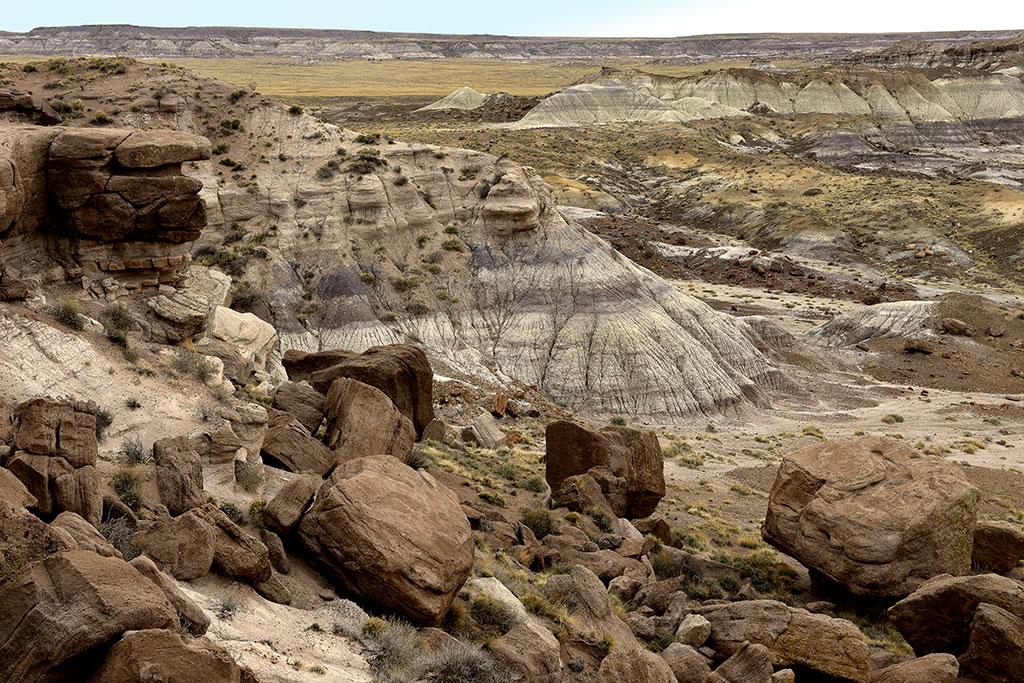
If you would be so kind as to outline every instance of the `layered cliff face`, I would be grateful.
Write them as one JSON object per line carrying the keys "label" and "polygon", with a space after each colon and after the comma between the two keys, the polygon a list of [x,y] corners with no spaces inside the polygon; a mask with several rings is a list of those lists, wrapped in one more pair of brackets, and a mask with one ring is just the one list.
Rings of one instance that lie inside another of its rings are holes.
{"label": "layered cliff face", "polygon": [[[717,71],[710,75],[681,78],[655,75],[643,72],[606,69],[585,80],[592,84],[625,86],[685,111],[692,111],[694,98],[716,105],[746,112],[791,115],[837,115],[863,117],[879,120],[904,119],[915,123],[952,122],[979,124],[1007,119],[1018,121],[1024,117],[1024,83],[1012,76],[980,73],[949,74],[930,78],[928,73],[911,69],[894,71],[849,68],[815,70],[793,74],[775,74],[753,69],[733,69]],[[691,119],[707,116],[689,115]]]}
{"label": "layered cliff face", "polygon": [[985,71],[1019,75],[1024,72],[1024,37],[1018,36],[1002,40],[981,40],[959,45],[946,45],[938,43],[906,40],[884,49],[836,58],[842,62],[881,67],[949,67],[970,68]]}
{"label": "layered cliff face", "polygon": [[[82,96],[86,106],[109,106],[108,93],[120,89],[129,93],[116,101],[119,125],[174,128],[186,134],[151,131],[124,136],[114,129],[36,129],[40,159],[49,154],[49,166],[38,173],[61,220],[30,232],[34,235],[73,235],[75,252],[63,272],[78,277],[76,268],[105,268],[94,249],[147,249],[159,239],[161,256],[185,252],[197,211],[183,211],[151,228],[148,209],[118,213],[137,199],[127,193],[134,177],[149,173],[128,162],[121,149],[139,137],[202,134],[214,138],[213,159],[204,143],[180,150],[144,186],[163,189],[158,206],[178,211],[177,197],[194,198],[199,182],[208,226],[191,248],[198,262],[224,270],[234,278],[234,307],[255,313],[276,327],[283,349],[364,349],[377,344],[409,341],[423,344],[446,374],[467,374],[490,381],[532,385],[578,409],[672,415],[716,410],[759,398],[779,381],[779,373],[750,340],[756,333],[632,263],[558,211],[544,182],[531,170],[485,153],[398,142],[342,129],[228,85],[184,73],[124,61],[125,68],[62,97]],[[101,233],[92,222],[101,201],[116,222]],[[88,153],[66,154],[62,136],[88,144]],[[82,71],[89,75],[89,61],[54,67]],[[66,178],[79,194],[58,190]],[[129,268],[140,267],[127,257],[120,260]]]}
{"label": "layered cliff face", "polygon": [[7,54],[46,55],[129,55],[143,57],[223,57],[256,56],[331,59],[411,59],[478,58],[521,59],[636,57],[716,56],[796,54],[844,54],[855,51],[886,48],[901,40],[932,41],[943,46],[1013,37],[1015,31],[958,31],[938,33],[844,34],[747,34],[640,39],[537,38],[484,35],[391,34],[368,31],[210,27],[142,27],[123,24],[37,28],[25,33],[0,33],[0,52]]}
{"label": "layered cliff face", "polygon": [[175,131],[145,131],[121,129],[83,129],[0,124],[0,294],[9,299],[25,298],[40,284],[76,279],[87,288],[114,289],[116,285],[128,289],[183,282],[182,268],[190,261],[188,247],[206,223],[205,206],[199,199],[200,181],[182,175],[181,163],[210,157],[209,143],[204,138]]}

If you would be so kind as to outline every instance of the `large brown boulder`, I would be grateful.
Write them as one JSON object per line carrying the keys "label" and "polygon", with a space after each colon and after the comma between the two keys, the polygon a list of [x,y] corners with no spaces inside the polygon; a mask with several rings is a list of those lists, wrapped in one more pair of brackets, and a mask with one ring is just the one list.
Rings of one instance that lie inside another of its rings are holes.
{"label": "large brown boulder", "polygon": [[490,653],[510,670],[519,673],[524,679],[536,683],[558,683],[563,680],[563,670],[558,639],[534,616],[523,621],[499,638],[492,640],[488,648]]}
{"label": "large brown boulder", "polygon": [[935,653],[897,663],[880,670],[872,672],[871,683],[956,683],[960,667],[956,657],[950,654],[944,654]]}
{"label": "large brown boulder", "polygon": [[71,472],[63,474],[53,481],[55,511],[68,511],[76,513],[85,518],[90,524],[97,525],[101,522],[103,509],[103,497],[98,470],[93,465],[78,468]]}
{"label": "large brown boulder", "polygon": [[175,518],[162,516],[153,521],[140,521],[137,530],[132,537],[132,543],[138,551],[152,559],[158,567],[180,580],[193,580],[206,575],[211,568],[214,558],[217,535],[212,525],[192,512],[188,512]]}
{"label": "large brown boulder", "polygon": [[17,451],[7,462],[7,468],[20,480],[27,490],[36,500],[36,508],[41,515],[48,516],[59,512],[60,508],[56,500],[56,480],[61,477],[74,471],[70,464],[62,457],[32,454],[24,451]]}
{"label": "large brown boulder", "polygon": [[242,671],[228,652],[205,637],[192,638],[164,630],[140,630],[125,636],[110,649],[98,671],[89,679],[89,683],[193,683],[201,682],[218,683],[243,683]]}
{"label": "large brown boulder", "polygon": [[35,508],[37,504],[36,498],[32,495],[21,481],[11,472],[7,468],[0,467],[0,501],[7,503],[13,506],[27,508]]}
{"label": "large brown boulder", "polygon": [[380,389],[392,400],[400,412],[411,420],[419,437],[434,417],[432,394],[433,373],[423,348],[406,344],[372,347],[362,354],[338,350],[313,353],[289,350],[284,353],[283,363],[292,382],[308,380],[317,391],[325,394],[337,378],[348,377]]}
{"label": "large brown boulder", "polygon": [[404,462],[411,452],[416,439],[416,433],[411,420],[401,413],[389,397],[377,388],[351,378],[339,378],[332,383],[325,401],[327,425],[325,443],[335,451],[337,462],[344,462],[368,455],[387,454]]}
{"label": "large brown boulder", "polygon": [[105,557],[113,557],[122,558],[121,553],[111,545],[103,535],[92,524],[76,513],[66,511],[59,514],[50,525],[52,528],[64,531],[73,539],[78,550],[90,550]]}
{"label": "large brown boulder", "polygon": [[6,584],[19,578],[27,568],[54,553],[75,549],[74,538],[55,529],[21,507],[11,505],[4,501],[0,501],[0,590]]}
{"label": "large brown boulder", "polygon": [[148,578],[162,591],[177,613],[181,631],[195,635],[203,635],[209,627],[211,620],[201,607],[185,594],[174,580],[159,570],[153,562],[147,557],[141,555],[132,559],[130,563],[135,569]]}
{"label": "large brown boulder", "polygon": [[281,418],[277,418],[272,421],[263,442],[261,453],[265,461],[269,459],[269,464],[279,463],[290,471],[302,473],[312,473],[322,477],[329,473],[339,460],[337,454],[313,437],[309,433],[298,421],[285,415]]}
{"label": "large brown boulder", "polygon": [[156,468],[157,483],[161,501],[173,515],[179,515],[205,502],[204,484],[201,457],[193,447],[192,441],[186,437],[172,437],[156,440],[153,445],[153,455]]}
{"label": "large brown boulder", "polygon": [[750,600],[726,604],[702,607],[695,610],[711,623],[712,631],[709,643],[719,655],[731,656],[747,642],[763,645],[768,649],[772,664],[777,667],[801,667],[839,679],[864,683],[868,680],[869,664],[869,650],[864,637],[854,624],[848,621],[789,607],[782,603],[770,600]]}
{"label": "large brown boulder", "polygon": [[553,493],[553,503],[558,504],[557,493],[565,480],[576,475],[589,474],[598,484],[616,515],[620,517],[646,517],[652,513],[665,493],[662,453],[655,434],[625,427],[611,426],[595,431],[567,421],[558,421],[548,424],[546,431],[546,479]]}
{"label": "large brown boulder", "polygon": [[892,606],[888,612],[889,617],[918,656],[931,653],[944,652],[958,655],[966,649],[969,637],[969,628],[979,604],[989,603],[1004,609],[1017,616],[1024,617],[1024,587],[1012,579],[993,574],[956,577],[946,575],[936,576],[922,584],[910,595]]}
{"label": "large brown boulder", "polygon": [[763,645],[746,642],[714,671],[712,675],[705,679],[705,683],[771,683],[773,671],[773,667],[768,649]]}
{"label": "large brown boulder", "polygon": [[598,683],[622,683],[627,680],[633,683],[677,683],[669,665],[659,656],[643,648],[635,647],[613,646],[611,651],[602,661],[598,671],[597,679]]}
{"label": "large brown boulder", "polygon": [[992,604],[982,603],[978,607],[971,624],[969,645],[967,651],[960,657],[961,671],[987,683],[1019,683],[1024,673],[1024,618]]}
{"label": "large brown boulder", "polygon": [[16,449],[39,455],[61,456],[74,468],[95,464],[97,456],[96,419],[96,405],[90,402],[72,401],[57,401],[41,398],[37,398],[18,404],[14,439]]}
{"label": "large brown boulder", "polygon": [[314,505],[304,516],[299,526],[301,538],[316,558],[353,591],[420,624],[436,623],[443,615],[473,568],[474,547],[469,523],[454,493],[434,480],[427,472],[414,470],[391,456],[379,455],[355,459],[339,466],[318,491]]}
{"label": "large brown boulder", "polygon": [[317,487],[309,477],[300,477],[282,487],[278,493],[268,504],[264,511],[264,520],[267,526],[285,535],[289,534],[298,524],[317,492]]}
{"label": "large brown boulder", "polygon": [[848,587],[855,594],[888,597],[906,596],[928,578],[943,573],[962,575],[970,571],[978,492],[955,465],[939,458],[919,454],[902,441],[878,436],[847,440],[832,440],[795,452],[782,463],[771,492],[762,535],[771,544],[827,578]]}
{"label": "large brown boulder", "polygon": [[96,647],[113,641],[127,630],[177,628],[178,620],[175,610],[158,587],[123,560],[102,557],[91,551],[78,550],[53,554],[35,565],[19,578],[0,588],[0,613],[5,617],[0,622],[0,680],[30,683],[39,681],[82,680],[85,666]]}
{"label": "large brown boulder", "polygon": [[979,521],[976,526],[973,540],[972,563],[976,567],[1002,573],[1010,572],[1024,556],[1024,532],[1009,523],[989,521]]}
{"label": "large brown boulder", "polygon": [[210,502],[195,509],[191,512],[208,524],[214,530],[214,549],[213,564],[223,574],[248,582],[253,585],[269,580],[272,572],[268,551],[265,545],[254,536],[237,525],[222,511]]}
{"label": "large brown boulder", "polygon": [[277,387],[273,399],[272,406],[291,415],[311,434],[315,434],[323,420],[325,396],[308,385],[294,382],[286,382]]}

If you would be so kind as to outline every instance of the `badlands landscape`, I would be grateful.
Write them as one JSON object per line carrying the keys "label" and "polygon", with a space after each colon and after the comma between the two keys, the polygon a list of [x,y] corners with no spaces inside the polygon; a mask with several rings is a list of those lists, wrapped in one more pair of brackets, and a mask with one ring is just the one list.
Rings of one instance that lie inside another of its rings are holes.
{"label": "badlands landscape", "polygon": [[761,34],[630,40],[98,25],[0,33],[0,609],[0,682],[301,682],[1014,683],[1024,679],[1024,32],[1011,30],[905,34]]}

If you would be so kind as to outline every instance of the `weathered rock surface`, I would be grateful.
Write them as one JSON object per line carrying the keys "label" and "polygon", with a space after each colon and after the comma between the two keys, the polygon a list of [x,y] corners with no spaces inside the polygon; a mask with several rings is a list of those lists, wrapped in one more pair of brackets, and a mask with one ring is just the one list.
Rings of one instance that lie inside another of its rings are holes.
{"label": "weathered rock surface", "polygon": [[180,580],[190,580],[202,577],[209,571],[213,563],[217,538],[213,527],[194,513],[188,512],[177,517],[162,516],[153,521],[139,521],[137,530],[132,537],[132,542],[137,550],[152,559],[158,567]]}
{"label": "weathered rock surface", "polygon": [[270,501],[264,511],[264,520],[269,527],[285,535],[289,534],[298,524],[317,492],[317,486],[308,477],[300,477],[285,485]]}
{"label": "weathered rock surface", "polygon": [[255,584],[268,580],[272,572],[267,549],[259,540],[230,520],[225,513],[211,503],[194,509],[193,513],[212,528],[214,532],[214,551],[213,562],[215,567],[224,574]]}
{"label": "weathered rock surface", "polygon": [[921,657],[898,663],[880,670],[872,672],[870,683],[956,683],[960,667],[956,657],[950,654],[930,654]]}
{"label": "weathered rock surface", "polygon": [[273,399],[272,406],[289,414],[297,420],[311,434],[316,433],[324,417],[324,408],[325,396],[308,385],[295,382],[284,382],[276,388]]}
{"label": "weathered rock surface", "polygon": [[992,574],[983,575],[955,577],[947,575],[933,577],[908,596],[889,609],[889,617],[918,656],[942,651],[959,655],[967,648],[970,625],[980,602],[992,604],[1024,618],[1024,587],[1012,579]]}
{"label": "weathered rock surface", "polygon": [[339,460],[337,454],[309,434],[305,427],[296,420],[284,415],[283,419],[278,418],[273,421],[267,432],[262,445],[262,454],[265,459],[269,458],[294,472],[315,474],[321,477],[325,476],[332,470]]}
{"label": "weathered rock surface", "polygon": [[129,629],[176,628],[178,621],[177,613],[160,590],[148,579],[123,560],[102,557],[90,551],[77,550],[53,554],[13,581],[0,588],[0,610],[6,617],[0,627],[0,679],[26,683],[49,680],[70,680],[81,678],[83,662],[75,658],[89,652],[91,648],[110,642]]}
{"label": "weathered rock surface", "polygon": [[99,669],[91,679],[89,683],[144,683],[150,681],[159,681],[163,683],[187,683],[191,681],[205,681],[221,683],[244,683],[242,671],[229,652],[206,638],[190,638],[165,630],[148,629],[136,631],[124,637],[111,648]]}
{"label": "weathered rock surface", "polygon": [[175,581],[159,570],[152,560],[144,556],[139,556],[132,559],[130,563],[135,569],[148,578],[160,589],[178,614],[180,629],[193,635],[201,635],[205,633],[210,624],[210,617],[190,598],[179,588]]}
{"label": "weathered rock surface", "polygon": [[673,683],[675,678],[668,664],[660,657],[645,649],[624,647],[613,647],[613,649],[602,661],[598,670],[597,679],[598,683],[619,683],[627,680],[639,683]]}
{"label": "weathered rock surface", "polygon": [[704,683],[711,671],[704,657],[692,647],[674,641],[662,653],[662,657],[669,665],[678,683]]}
{"label": "weathered rock surface", "polygon": [[234,348],[247,363],[251,363],[254,370],[265,372],[273,371],[273,364],[267,365],[278,345],[278,334],[273,326],[251,313],[243,313],[221,306],[216,306],[211,314],[206,332],[212,339],[224,342]]}
{"label": "weathered rock surface", "polygon": [[495,419],[489,412],[482,412],[474,419],[472,423],[462,429],[462,439],[469,443],[478,445],[483,448],[496,449],[508,443],[507,437],[499,428]]}
{"label": "weathered rock surface", "polygon": [[417,471],[389,456],[369,456],[341,464],[318,492],[314,505],[304,516],[300,525],[301,537],[315,557],[352,590],[419,623],[434,623],[441,618],[470,573],[473,560],[473,544],[469,524],[454,494],[423,471]]}
{"label": "weathered rock surface", "polygon": [[121,555],[94,526],[78,514],[66,511],[59,514],[51,523],[51,527],[65,531],[72,537],[78,549],[83,550],[90,550],[104,557],[114,557],[121,558]]}
{"label": "weathered rock surface", "polygon": [[1024,669],[1024,618],[992,604],[982,603],[978,607],[970,626],[970,639],[968,649],[960,658],[962,671],[984,681],[994,683],[1013,683],[1020,680],[1021,673]]}
{"label": "weathered rock surface", "polygon": [[802,667],[844,680],[866,683],[869,669],[869,649],[861,633],[851,622],[811,613],[769,600],[752,600],[705,607],[695,610],[711,623],[712,630],[710,643],[718,654],[730,656],[742,647],[746,641],[768,647],[773,666],[781,667]]}
{"label": "weathered rock surface", "polygon": [[744,644],[716,669],[713,674],[706,679],[706,683],[771,683],[773,672],[771,657],[767,648],[759,644],[752,644],[748,642]]}
{"label": "weathered rock surface", "polygon": [[340,463],[368,455],[383,454],[390,455],[404,462],[411,452],[416,439],[416,433],[412,421],[401,412],[384,392],[368,384],[346,377],[341,377],[332,383],[325,399],[326,425],[325,443],[335,452],[335,461]]}
{"label": "weathered rock surface", "polygon": [[179,515],[206,502],[201,457],[194,449],[191,440],[185,437],[167,437],[153,442],[153,456],[156,468],[157,483],[161,501],[173,515]]}
{"label": "weathered rock surface", "polygon": [[60,401],[40,398],[18,404],[14,438],[15,447],[33,454],[63,457],[74,468],[95,464],[97,455],[96,422],[96,405],[88,402]]}
{"label": "weathered rock surface", "polygon": [[1002,573],[1010,572],[1024,556],[1024,532],[1007,523],[987,521],[978,521],[975,529],[972,554],[972,564],[976,567]]}
{"label": "weathered rock surface", "polygon": [[654,433],[623,427],[606,427],[596,432],[570,422],[557,421],[548,425],[546,432],[546,479],[553,492],[553,503],[560,504],[557,493],[565,479],[574,475],[589,474],[597,482],[615,514],[620,517],[645,517],[652,513],[665,493],[662,454]]}
{"label": "weathered rock surface", "polygon": [[316,390],[327,393],[336,379],[347,377],[377,388],[389,397],[400,412],[412,421],[418,436],[434,417],[432,391],[433,371],[422,347],[405,344],[369,348],[362,354],[340,351],[330,351],[312,354],[291,350],[285,352],[284,364],[292,381],[308,380]]}
{"label": "weathered rock surface", "polygon": [[831,580],[843,584],[856,594],[892,597],[908,595],[925,580],[941,573],[966,574],[970,567],[978,494],[955,465],[936,457],[920,455],[901,441],[876,436],[851,440],[833,440],[795,452],[783,462],[772,489],[762,535],[770,543]]}
{"label": "weathered rock surface", "polygon": [[490,642],[489,651],[510,670],[518,673],[526,679],[538,683],[556,683],[562,679],[563,668],[560,656],[560,647],[558,641],[548,629],[534,619],[528,619],[514,627],[504,635]]}

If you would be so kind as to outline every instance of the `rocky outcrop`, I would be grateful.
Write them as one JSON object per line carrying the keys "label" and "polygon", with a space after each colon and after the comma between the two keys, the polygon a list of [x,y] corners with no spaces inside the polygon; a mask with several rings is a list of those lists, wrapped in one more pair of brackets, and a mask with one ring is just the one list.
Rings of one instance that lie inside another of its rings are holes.
{"label": "rocky outcrop", "polygon": [[325,442],[335,453],[337,462],[341,463],[367,455],[382,454],[390,455],[404,462],[411,452],[417,436],[412,421],[401,412],[384,392],[368,384],[343,376],[332,383],[325,399],[326,425]]}
{"label": "rocky outcrop", "polygon": [[629,428],[610,426],[596,432],[571,422],[555,421],[546,427],[546,479],[551,488],[555,504],[575,498],[567,491],[565,496],[560,496],[560,490],[565,480],[576,475],[588,475],[598,484],[610,507],[618,517],[645,517],[651,514],[665,493],[665,485],[661,450],[655,434]]}
{"label": "rocky outcrop", "polygon": [[299,422],[283,414],[272,421],[263,442],[261,452],[265,461],[281,465],[294,472],[302,473],[306,472],[313,473],[321,477],[325,476],[332,470],[339,460],[337,454],[311,435]]}
{"label": "rocky outcrop", "polygon": [[696,611],[711,623],[711,645],[719,655],[731,656],[747,643],[759,644],[767,648],[773,665],[777,667],[801,667],[843,680],[868,683],[869,650],[861,632],[850,622],[789,607],[779,602],[768,600],[750,600],[728,604],[703,607]]}
{"label": "rocky outcrop", "polygon": [[872,672],[871,683],[919,683],[925,681],[932,683],[956,683],[960,668],[958,660],[952,654],[931,654],[921,657],[898,663],[880,670]]}
{"label": "rocky outcrop", "polygon": [[309,477],[300,477],[285,485],[268,504],[264,512],[264,520],[268,526],[284,535],[290,534],[297,525],[313,500],[317,490],[317,486]]}
{"label": "rocky outcrop", "polygon": [[979,604],[988,603],[1004,609],[1017,616],[1024,617],[1024,587],[1012,579],[991,574],[957,577],[945,575],[933,577],[908,596],[889,609],[889,618],[918,655],[946,652],[959,655],[967,648],[970,626]]}
{"label": "rocky outcrop", "polygon": [[158,567],[180,580],[190,580],[200,578],[208,573],[213,563],[217,536],[210,524],[194,514],[187,512],[177,517],[162,516],[153,521],[140,521],[131,541],[138,551],[152,559]]}
{"label": "rocky outcrop", "polygon": [[287,413],[297,420],[311,434],[316,433],[324,417],[324,406],[325,396],[308,385],[289,381],[283,383],[276,388],[273,399],[272,406],[277,409]]}
{"label": "rocky outcrop", "polygon": [[906,596],[930,577],[945,573],[966,574],[970,569],[978,494],[956,466],[937,457],[921,455],[902,442],[880,437],[868,437],[850,440],[833,440],[798,451],[782,463],[772,488],[762,534],[766,541],[833,581],[845,585],[856,594],[892,597]]}
{"label": "rocky outcrop", "polygon": [[984,681],[994,683],[1013,683],[1019,680],[1024,667],[1024,618],[992,604],[983,603],[979,605],[971,624],[970,639],[968,649],[960,658],[962,672]]}
{"label": "rocky outcrop", "polygon": [[162,592],[149,580],[123,560],[102,557],[90,551],[57,552],[41,561],[17,579],[0,588],[0,611],[7,616],[0,628],[0,679],[28,683],[37,681],[81,679],[92,648],[111,642],[127,630],[157,628],[177,628],[177,614]]}
{"label": "rocky outcrop", "polygon": [[7,463],[7,468],[21,481],[36,500],[36,507],[43,516],[55,515],[64,510],[79,514],[94,525],[99,524],[102,513],[102,494],[96,468],[97,444],[95,425],[96,407],[93,403],[44,399],[33,399],[19,404],[14,436],[15,451]]}
{"label": "rocky outcrop", "polygon": [[169,437],[153,442],[153,458],[156,466],[157,482],[161,501],[173,515],[179,515],[195,507],[202,505],[206,500],[201,459],[199,454],[193,449],[191,441],[185,437]]}
{"label": "rocky outcrop", "polygon": [[392,457],[383,455],[359,458],[340,465],[319,490],[314,504],[300,522],[300,536],[314,557],[340,581],[365,598],[404,615],[414,622],[432,624],[440,619],[470,573],[474,554],[470,527],[455,495],[425,472],[414,470]]}
{"label": "rocky outcrop", "polygon": [[243,672],[235,662],[230,653],[206,638],[190,638],[165,630],[148,629],[136,631],[127,635],[110,649],[91,681],[95,683],[133,683],[137,681],[152,680],[149,676],[158,675],[160,680],[170,683],[183,683],[187,681],[215,681],[225,683],[241,683],[252,678],[243,678]]}
{"label": "rocky outcrop", "polygon": [[103,297],[111,287],[101,282],[110,277],[129,288],[182,283],[181,267],[190,261],[186,245],[197,238],[206,221],[205,207],[199,199],[200,182],[181,174],[181,162],[210,158],[210,148],[207,139],[176,131],[137,131],[107,128],[36,128],[25,126],[0,126],[0,167],[8,170],[0,175],[0,243],[6,258],[0,288],[8,298],[22,298],[42,283],[74,278]]}
{"label": "rocky outcrop", "polygon": [[389,397],[399,411],[412,422],[418,436],[434,417],[432,393],[433,372],[423,348],[406,344],[394,344],[387,346],[370,348],[362,354],[340,351],[331,351],[312,354],[291,350],[285,352],[283,361],[291,381],[308,380],[317,391],[327,393],[338,378],[350,378],[376,388]]}
{"label": "rocky outcrop", "polygon": [[223,574],[255,585],[270,579],[272,571],[266,546],[256,538],[233,522],[225,513],[211,503],[207,503],[192,512],[214,530],[214,541],[213,564]]}
{"label": "rocky outcrop", "polygon": [[1024,532],[1009,523],[985,521],[978,521],[976,525],[973,542],[972,557],[972,564],[976,567],[1002,573],[1010,572],[1024,556]]}

